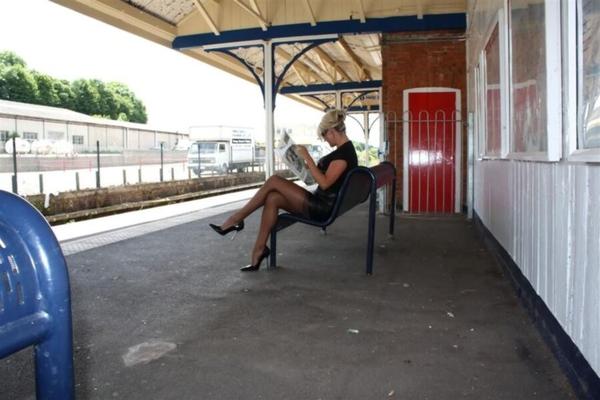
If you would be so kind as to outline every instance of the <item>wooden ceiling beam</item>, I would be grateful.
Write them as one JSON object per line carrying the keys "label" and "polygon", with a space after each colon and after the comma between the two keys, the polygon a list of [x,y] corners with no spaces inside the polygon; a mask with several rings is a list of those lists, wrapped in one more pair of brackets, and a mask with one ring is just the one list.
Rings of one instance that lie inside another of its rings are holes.
{"label": "wooden ceiling beam", "polygon": [[321,58],[332,67],[333,67],[335,71],[341,75],[344,79],[348,81],[352,81],[351,77],[333,60],[329,54],[325,52],[322,48],[318,47],[315,47],[314,50],[320,58]]}
{"label": "wooden ceiling beam", "polygon": [[305,8],[307,9],[310,19],[310,25],[312,26],[316,26],[316,18],[315,18],[313,10],[310,4],[309,0],[304,0]]}
{"label": "wooden ceiling beam", "polygon": [[[258,21],[260,25],[262,30],[265,31],[267,30],[268,22],[264,19],[260,13],[260,10],[256,11],[249,7],[244,3],[240,0],[233,0],[235,4],[236,4],[248,13],[255,17]],[[256,3],[252,4],[258,9],[258,7]]]}
{"label": "wooden ceiling beam", "polygon": [[350,47],[343,37],[340,36],[338,42],[340,46],[348,55],[351,59],[354,65],[370,80],[372,80],[370,73],[361,60],[354,52]]}
{"label": "wooden ceiling beam", "polygon": [[206,22],[213,33],[218,36],[220,35],[220,32],[208,12],[202,4],[200,0],[193,0],[194,4],[196,8],[200,13],[203,17],[205,21]]}
{"label": "wooden ceiling beam", "polygon": [[[324,71],[317,66],[312,64],[312,67],[307,66],[304,62],[299,59],[294,62],[293,66],[294,66],[303,73],[307,76],[312,77],[315,82],[321,82],[325,79],[319,74],[317,72],[323,74],[333,80],[330,74],[326,71]],[[277,54],[284,58],[286,61],[290,61],[294,57],[288,53],[284,50],[278,46],[276,50]]]}
{"label": "wooden ceiling beam", "polygon": [[298,68],[294,65],[292,65],[291,69],[292,69],[301,82],[304,86],[307,86],[307,82],[304,78],[302,74],[300,73],[299,68]]}
{"label": "wooden ceiling beam", "polygon": [[426,0],[422,0],[416,3],[416,14],[418,19],[421,20],[422,20],[424,15],[426,14],[428,6],[428,1]]}
{"label": "wooden ceiling beam", "polygon": [[362,1],[363,0],[357,0],[359,13],[360,21],[361,23],[365,23],[366,21],[366,19],[364,7]]}

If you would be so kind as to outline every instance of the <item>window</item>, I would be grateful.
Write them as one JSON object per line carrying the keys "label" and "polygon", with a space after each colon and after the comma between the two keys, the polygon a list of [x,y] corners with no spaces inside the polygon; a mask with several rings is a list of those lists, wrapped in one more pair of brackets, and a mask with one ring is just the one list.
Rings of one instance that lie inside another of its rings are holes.
{"label": "window", "polygon": [[38,138],[38,133],[36,132],[23,132],[23,139],[31,141],[39,139]]}
{"label": "window", "polygon": [[5,130],[1,130],[0,133],[0,141],[4,142],[8,141],[9,136],[9,132]]}
{"label": "window", "polygon": [[560,44],[560,15],[559,2],[548,0],[509,0],[510,50],[510,74],[511,78],[510,99],[511,110],[510,115],[511,128],[510,151],[512,158],[532,159],[554,161],[560,159],[561,147],[561,119],[562,107],[561,103],[560,60],[561,53]]}
{"label": "window", "polygon": [[77,145],[83,145],[84,143],[84,136],[78,135],[73,135],[72,138],[72,144]]}
{"label": "window", "polygon": [[47,138],[50,140],[54,140],[54,141],[58,140],[62,140],[66,137],[65,136],[64,132],[58,131],[48,131],[48,133]]}
{"label": "window", "polygon": [[600,162],[600,11],[600,0],[574,0],[562,4],[566,22],[564,32],[565,41],[563,46],[566,56],[564,79],[566,83],[564,99],[567,111],[565,120],[569,160],[575,161],[594,162]]}
{"label": "window", "polygon": [[226,147],[224,143],[220,143],[222,144],[219,144],[219,152],[224,152],[226,151]]}
{"label": "window", "polygon": [[512,0],[511,6],[512,84],[512,152],[541,152],[547,150],[547,139],[545,133],[546,110],[544,106],[546,96],[545,89],[546,75],[545,58],[546,50],[544,44],[544,3],[528,4],[528,0]]}
{"label": "window", "polygon": [[580,0],[578,5],[577,32],[579,69],[578,80],[578,147],[584,149],[600,148],[600,0]]}
{"label": "window", "polygon": [[497,23],[492,30],[488,37],[483,53],[482,62],[483,66],[482,71],[483,97],[482,101],[483,123],[482,125],[484,134],[480,145],[483,149],[483,155],[486,157],[500,157],[502,152],[502,112],[500,46],[500,33],[499,24]]}

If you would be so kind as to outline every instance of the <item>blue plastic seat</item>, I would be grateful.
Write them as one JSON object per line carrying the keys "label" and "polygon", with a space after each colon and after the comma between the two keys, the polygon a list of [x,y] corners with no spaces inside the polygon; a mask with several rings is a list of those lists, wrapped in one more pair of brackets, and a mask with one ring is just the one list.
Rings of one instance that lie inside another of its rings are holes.
{"label": "blue plastic seat", "polygon": [[0,359],[29,346],[34,345],[36,377],[36,393],[38,399],[74,399],[70,288],[66,263],[58,242],[47,222],[36,209],[23,199],[11,193],[0,191]]}

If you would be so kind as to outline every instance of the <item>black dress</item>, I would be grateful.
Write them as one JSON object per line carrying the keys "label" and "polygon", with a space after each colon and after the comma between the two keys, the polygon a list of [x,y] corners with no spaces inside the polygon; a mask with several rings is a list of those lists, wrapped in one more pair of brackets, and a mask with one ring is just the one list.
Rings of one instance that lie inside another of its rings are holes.
{"label": "black dress", "polygon": [[348,172],[358,165],[357,157],[355,149],[351,141],[348,141],[332,152],[324,157],[318,162],[317,166],[320,171],[325,173],[332,162],[336,160],[343,160],[347,162],[347,167],[337,180],[330,187],[325,190],[322,189],[318,186],[314,193],[310,193],[308,197],[308,205],[307,209],[308,217],[315,220],[322,221],[328,218],[331,212],[341,186]]}

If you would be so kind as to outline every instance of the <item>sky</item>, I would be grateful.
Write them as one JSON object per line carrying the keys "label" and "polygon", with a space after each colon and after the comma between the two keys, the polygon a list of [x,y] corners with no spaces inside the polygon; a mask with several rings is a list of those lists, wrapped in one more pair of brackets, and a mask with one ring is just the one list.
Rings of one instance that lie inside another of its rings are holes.
{"label": "sky", "polygon": [[[254,128],[257,139],[264,136],[265,118],[261,92],[258,86],[231,75],[178,52],[86,16],[47,0],[0,0],[0,51],[8,50],[14,52],[24,59],[28,67],[61,79],[99,79],[106,82],[117,81],[126,84],[146,106],[148,117],[148,124],[162,129],[187,132],[190,126],[201,125],[228,125]],[[274,120],[277,126],[299,127],[309,131],[318,124],[322,112],[282,96],[278,94]],[[347,122],[351,139],[358,140],[362,139],[362,130],[349,118]]]}

